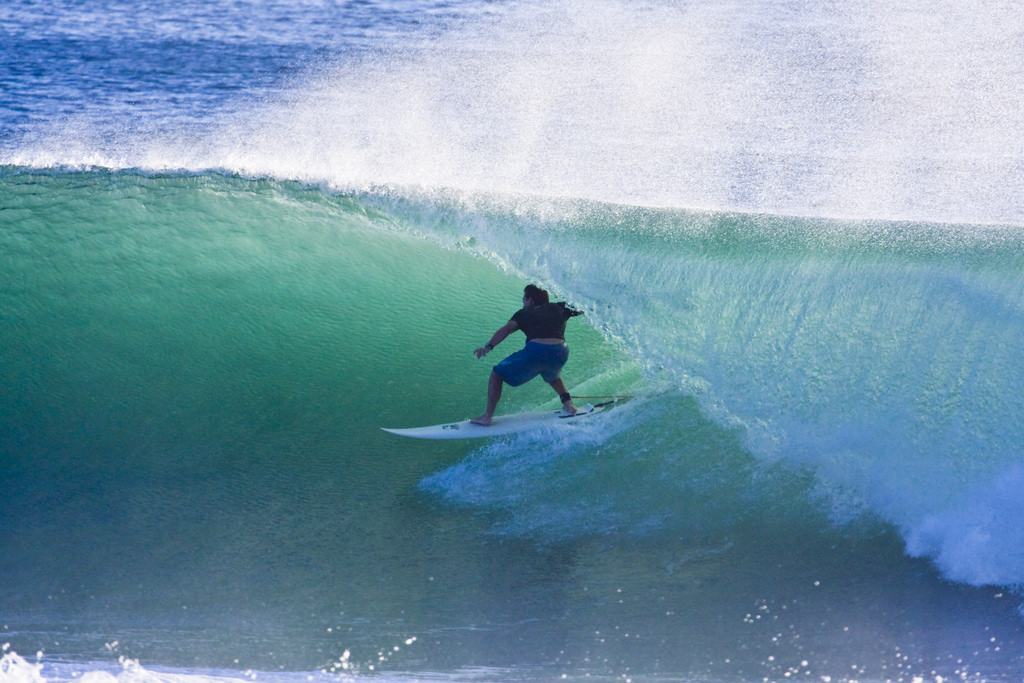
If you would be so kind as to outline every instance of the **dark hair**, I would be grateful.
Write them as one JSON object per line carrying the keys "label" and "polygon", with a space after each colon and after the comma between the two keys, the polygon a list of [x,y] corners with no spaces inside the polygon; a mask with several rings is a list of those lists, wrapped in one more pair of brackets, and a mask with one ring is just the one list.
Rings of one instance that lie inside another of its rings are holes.
{"label": "dark hair", "polygon": [[540,305],[549,303],[549,293],[546,291],[532,284],[529,284],[524,289],[524,294],[527,298],[531,299],[534,305]]}

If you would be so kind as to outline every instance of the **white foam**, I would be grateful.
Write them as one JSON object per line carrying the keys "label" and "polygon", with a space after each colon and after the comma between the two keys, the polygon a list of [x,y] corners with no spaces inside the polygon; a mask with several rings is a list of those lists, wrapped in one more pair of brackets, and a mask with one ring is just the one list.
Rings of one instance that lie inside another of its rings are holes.
{"label": "white foam", "polygon": [[1021,569],[1024,565],[1024,498],[1020,495],[1024,487],[1024,465],[1018,464],[1007,468],[983,484],[973,486],[951,501],[948,507],[926,515],[906,533],[908,551],[911,555],[930,557],[948,578],[974,585],[994,585],[1023,586],[1024,580]]}

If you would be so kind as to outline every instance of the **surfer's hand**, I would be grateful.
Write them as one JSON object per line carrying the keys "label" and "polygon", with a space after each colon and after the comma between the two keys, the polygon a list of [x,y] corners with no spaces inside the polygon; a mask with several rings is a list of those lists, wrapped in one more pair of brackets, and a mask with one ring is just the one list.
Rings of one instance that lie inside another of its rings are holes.
{"label": "surfer's hand", "polygon": [[478,348],[474,352],[475,356],[479,359],[486,355],[490,350],[487,346]]}

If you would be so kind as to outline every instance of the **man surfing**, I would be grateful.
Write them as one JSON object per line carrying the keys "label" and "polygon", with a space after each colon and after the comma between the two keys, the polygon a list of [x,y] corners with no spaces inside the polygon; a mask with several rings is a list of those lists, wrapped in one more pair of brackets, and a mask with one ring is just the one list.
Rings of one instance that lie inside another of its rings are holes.
{"label": "man surfing", "polygon": [[486,412],[470,421],[485,426],[490,426],[504,384],[519,386],[539,375],[550,385],[559,396],[566,414],[575,415],[577,410],[560,376],[561,369],[568,359],[569,352],[564,338],[567,319],[583,313],[569,307],[563,302],[550,302],[548,291],[531,284],[524,287],[523,308],[516,312],[509,321],[495,332],[488,343],[473,352],[479,360],[516,330],[522,330],[526,336],[526,345],[494,366],[489,379]]}

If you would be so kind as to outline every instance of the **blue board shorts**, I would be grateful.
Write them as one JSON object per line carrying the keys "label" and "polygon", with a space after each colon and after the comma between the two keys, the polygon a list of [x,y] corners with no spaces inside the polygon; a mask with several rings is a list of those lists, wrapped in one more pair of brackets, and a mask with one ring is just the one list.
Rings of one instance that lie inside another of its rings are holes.
{"label": "blue board shorts", "polygon": [[534,342],[527,342],[524,348],[512,354],[494,366],[493,370],[507,383],[511,386],[519,386],[539,375],[547,382],[552,382],[559,379],[561,369],[568,360],[569,352],[568,347],[564,344],[545,344]]}

